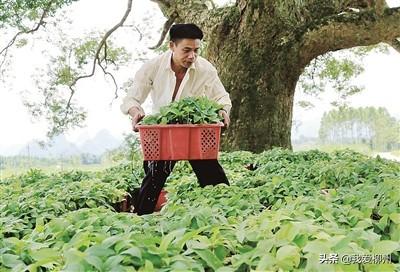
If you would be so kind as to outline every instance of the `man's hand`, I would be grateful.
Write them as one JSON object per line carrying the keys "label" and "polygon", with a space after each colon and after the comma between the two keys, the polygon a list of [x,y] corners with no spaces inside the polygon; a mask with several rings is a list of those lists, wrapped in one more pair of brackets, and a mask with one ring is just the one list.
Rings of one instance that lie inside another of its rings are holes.
{"label": "man's hand", "polygon": [[132,130],[136,132],[138,132],[139,131],[137,127],[138,122],[140,122],[143,118],[145,115],[140,109],[136,107],[132,107],[129,111],[128,113],[132,118]]}
{"label": "man's hand", "polygon": [[230,123],[230,119],[228,114],[225,110],[221,110],[220,109],[219,114],[224,120],[224,125],[227,129],[229,127]]}

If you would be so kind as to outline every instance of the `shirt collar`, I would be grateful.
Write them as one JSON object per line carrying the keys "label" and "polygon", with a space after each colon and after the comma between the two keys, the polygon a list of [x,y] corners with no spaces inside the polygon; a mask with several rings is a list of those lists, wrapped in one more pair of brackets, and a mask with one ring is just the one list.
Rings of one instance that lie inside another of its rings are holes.
{"label": "shirt collar", "polygon": [[[169,50],[166,55],[164,66],[164,69],[168,70],[168,69],[172,71],[171,65],[172,51]],[[196,57],[196,61],[193,63],[192,64],[188,69],[189,70],[195,70],[196,68],[196,64],[198,60]]]}

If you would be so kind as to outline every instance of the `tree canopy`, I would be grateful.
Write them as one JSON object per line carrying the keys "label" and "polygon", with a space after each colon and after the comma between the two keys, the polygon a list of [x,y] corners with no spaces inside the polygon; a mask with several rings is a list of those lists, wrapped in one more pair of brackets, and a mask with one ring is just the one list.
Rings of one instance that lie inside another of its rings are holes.
{"label": "tree canopy", "polygon": [[324,114],[321,122],[321,126],[319,132],[320,138],[324,143],[337,144],[360,144],[360,143],[368,145],[372,150],[389,151],[396,148],[400,145],[400,121],[390,115],[385,108],[366,107],[361,108],[342,107],[336,110],[332,110]]}

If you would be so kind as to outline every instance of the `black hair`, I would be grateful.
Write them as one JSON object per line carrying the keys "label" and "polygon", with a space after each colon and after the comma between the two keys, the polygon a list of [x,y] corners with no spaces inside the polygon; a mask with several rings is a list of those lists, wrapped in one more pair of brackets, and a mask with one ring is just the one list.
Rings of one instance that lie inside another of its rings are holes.
{"label": "black hair", "polygon": [[184,39],[200,39],[200,41],[203,37],[203,33],[201,29],[196,25],[191,23],[187,24],[175,24],[171,27],[169,32],[170,38],[171,41],[176,42],[177,40]]}

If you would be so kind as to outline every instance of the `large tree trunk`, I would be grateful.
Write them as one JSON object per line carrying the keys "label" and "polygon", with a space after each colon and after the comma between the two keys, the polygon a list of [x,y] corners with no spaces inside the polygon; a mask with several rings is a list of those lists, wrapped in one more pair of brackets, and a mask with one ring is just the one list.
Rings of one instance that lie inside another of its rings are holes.
{"label": "large tree trunk", "polygon": [[[226,20],[213,30],[213,34],[208,45],[207,58],[218,67],[220,77],[231,97],[233,106],[231,113],[231,127],[227,130],[223,139],[223,150],[247,150],[258,152],[275,147],[291,148],[291,135],[293,102],[295,87],[302,70],[298,64],[298,55],[296,51],[297,47],[292,44],[286,44],[276,37],[280,22],[273,21],[267,16],[261,14],[268,11],[264,9],[259,10],[253,9],[242,12],[240,23],[231,24]],[[254,16],[256,11],[260,19],[250,24],[246,23],[252,21],[246,16]],[[267,25],[276,27],[264,27]]]}
{"label": "large tree trunk", "polygon": [[233,150],[237,149],[248,150],[258,152],[275,147],[291,148],[291,135],[293,100],[296,83],[299,73],[293,77],[290,68],[273,70],[278,67],[286,68],[287,60],[285,59],[278,60],[281,62],[279,66],[268,67],[270,62],[267,60],[257,60],[257,56],[249,57],[245,58],[240,58],[220,59],[218,63],[218,67],[225,67],[220,74],[222,80],[226,88],[230,93],[233,105],[231,113],[232,122],[231,127],[227,130],[223,139],[223,148],[226,150]]}
{"label": "large tree trunk", "polygon": [[[245,98],[240,97],[242,92],[254,92],[248,85],[250,79],[238,77],[237,82],[237,86],[231,90],[231,94],[234,107],[232,111],[231,117],[233,121],[230,129],[227,131],[226,136],[223,140],[223,148],[228,150],[237,149],[252,150],[250,151],[258,152],[275,147],[291,148],[291,132],[293,93],[289,93],[285,92],[276,94],[267,92],[261,94],[259,90],[255,91],[257,94],[251,95]],[[287,86],[281,86],[282,89]]]}

